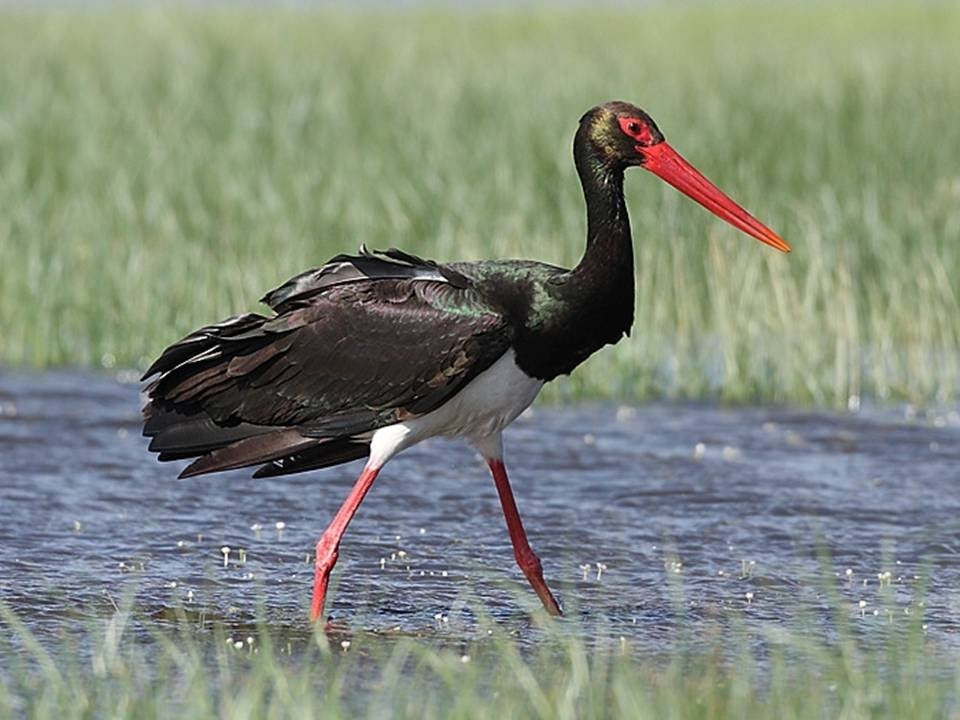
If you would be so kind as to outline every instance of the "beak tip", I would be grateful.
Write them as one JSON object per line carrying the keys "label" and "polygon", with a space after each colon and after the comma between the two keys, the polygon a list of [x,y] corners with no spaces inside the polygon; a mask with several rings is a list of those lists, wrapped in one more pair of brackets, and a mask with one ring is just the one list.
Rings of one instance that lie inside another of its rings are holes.
{"label": "beak tip", "polygon": [[785,254],[789,254],[792,250],[791,246],[785,241],[777,235],[772,233],[766,237],[758,237],[764,242],[779,251]]}

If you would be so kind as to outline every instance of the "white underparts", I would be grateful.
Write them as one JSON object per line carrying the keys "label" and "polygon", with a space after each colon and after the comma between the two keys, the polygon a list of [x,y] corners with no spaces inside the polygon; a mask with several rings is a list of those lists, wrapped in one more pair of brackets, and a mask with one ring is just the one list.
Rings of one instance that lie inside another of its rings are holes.
{"label": "white underparts", "polygon": [[376,430],[372,436],[368,466],[380,468],[395,454],[427,438],[437,436],[463,437],[487,459],[502,458],[501,432],[533,402],[544,383],[525,374],[516,364],[514,349],[509,349],[506,353],[439,408],[422,416]]}

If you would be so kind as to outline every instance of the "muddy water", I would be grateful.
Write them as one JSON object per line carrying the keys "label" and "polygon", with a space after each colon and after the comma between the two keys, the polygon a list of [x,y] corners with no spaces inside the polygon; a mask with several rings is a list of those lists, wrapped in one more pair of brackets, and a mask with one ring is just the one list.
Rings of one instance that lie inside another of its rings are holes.
{"label": "muddy water", "polygon": [[[960,419],[955,411],[917,416],[902,407],[845,414],[767,409],[655,405],[640,407],[535,408],[507,431],[507,459],[520,509],[551,584],[569,610],[645,647],[662,648],[680,624],[693,630],[732,609],[750,623],[779,624],[799,612],[830,615],[822,581],[832,577],[848,616],[863,624],[891,622],[881,595],[891,598],[893,613],[922,612],[930,634],[960,647]],[[157,464],[139,434],[138,385],[105,376],[72,373],[4,374],[0,378],[0,598],[40,633],[83,617],[105,615],[133,591],[139,608],[159,616],[178,606],[213,617],[250,619],[262,602],[271,625],[303,627],[312,581],[311,549],[357,475],[359,463],[313,473],[258,482],[245,471],[177,481],[178,464]],[[329,613],[356,629],[412,631],[428,636],[472,632],[478,611],[520,631],[527,624],[526,604],[536,601],[516,568],[493,485],[478,457],[462,444],[436,440],[406,451],[385,469],[344,538]],[[925,579],[924,606],[918,604],[917,576]]]}

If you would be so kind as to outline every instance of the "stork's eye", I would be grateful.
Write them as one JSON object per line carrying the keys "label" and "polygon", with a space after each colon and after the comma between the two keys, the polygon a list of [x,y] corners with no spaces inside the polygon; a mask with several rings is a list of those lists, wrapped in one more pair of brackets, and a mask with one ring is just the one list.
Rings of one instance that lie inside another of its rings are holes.
{"label": "stork's eye", "polygon": [[628,136],[640,144],[644,146],[651,144],[653,140],[653,137],[648,124],[639,118],[633,117],[620,117],[618,121],[620,129]]}

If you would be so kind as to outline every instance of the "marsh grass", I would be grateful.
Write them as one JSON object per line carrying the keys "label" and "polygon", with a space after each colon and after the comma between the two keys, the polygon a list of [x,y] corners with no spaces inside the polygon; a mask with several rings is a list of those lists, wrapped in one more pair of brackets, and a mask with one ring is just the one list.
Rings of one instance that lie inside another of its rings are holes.
{"label": "marsh grass", "polygon": [[857,718],[952,717],[956,714],[960,680],[952,657],[926,638],[918,615],[879,632],[871,643],[841,609],[830,629],[805,621],[752,631],[734,618],[716,624],[694,650],[679,637],[658,656],[641,655],[626,641],[576,619],[557,622],[539,616],[534,644],[495,627],[456,639],[357,633],[351,636],[295,633],[260,622],[253,628],[231,628],[219,623],[200,623],[182,614],[164,622],[138,615],[133,605],[118,609],[112,617],[63,632],[61,638],[39,640],[7,605],[0,604],[0,717],[275,718],[399,717],[422,718],[523,717],[554,718]]}
{"label": "marsh grass", "polygon": [[569,145],[580,112],[607,98],[631,99],[650,111],[679,150],[793,244],[794,254],[782,257],[728,228],[650,176],[634,170],[627,184],[637,249],[637,324],[632,338],[605,352],[551,391],[554,397],[682,397],[856,405],[860,398],[946,402],[958,397],[960,335],[960,173],[958,169],[960,86],[960,11],[950,3],[653,5],[642,10],[394,11],[279,10],[1,11],[0,33],[0,362],[16,365],[143,366],[167,344],[202,323],[254,308],[256,298],[294,273],[365,242],[372,247],[397,246],[441,260],[528,256],[570,266],[582,252],[583,210]]}

